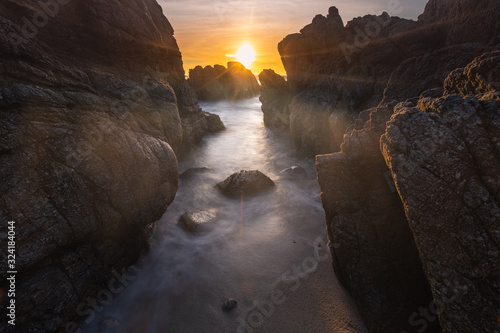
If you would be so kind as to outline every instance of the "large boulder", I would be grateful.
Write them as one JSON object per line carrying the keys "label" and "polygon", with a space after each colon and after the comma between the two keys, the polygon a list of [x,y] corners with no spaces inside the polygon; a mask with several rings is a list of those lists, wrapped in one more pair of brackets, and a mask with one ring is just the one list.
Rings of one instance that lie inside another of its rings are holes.
{"label": "large boulder", "polygon": [[233,174],[223,181],[217,184],[217,188],[224,194],[231,197],[240,198],[257,195],[266,191],[275,186],[274,182],[271,179],[261,172],[256,170],[247,171],[243,170]]}
{"label": "large boulder", "polygon": [[500,161],[500,100],[471,96],[464,98],[457,95],[450,95],[437,99],[425,98],[420,100],[417,107],[401,104],[392,118],[381,141],[382,152],[395,180],[428,280],[431,286],[439,318],[444,332],[495,332],[499,331],[500,301],[500,193],[499,189]]}
{"label": "large boulder", "polygon": [[[326,213],[327,227],[336,275],[344,286],[351,292],[365,324],[370,332],[418,332],[409,321],[410,316],[420,308],[428,307],[432,299],[429,286],[425,277],[414,241],[406,219],[403,207],[391,179],[390,174],[379,148],[379,140],[385,129],[385,123],[393,113],[392,108],[381,107],[377,109],[368,110],[369,118],[364,125],[348,133],[339,153],[318,156],[316,164],[318,179],[322,192],[322,201]],[[435,320],[427,332],[438,332]]]}
{"label": "large boulder", "polygon": [[[16,226],[17,262],[17,311],[16,332],[50,332],[72,329],[85,319],[86,309],[81,308],[87,298],[104,302],[97,293],[108,288],[108,282],[126,274],[124,269],[135,262],[147,249],[154,222],[160,218],[174,198],[177,188],[178,176],[176,155],[183,143],[183,119],[186,114],[195,119],[207,120],[185,80],[181,56],[170,25],[155,0],[79,0],[51,2],[4,0],[0,6],[0,184],[2,191],[0,214],[2,221],[14,221]],[[6,281],[6,247],[2,247],[0,279]],[[13,331],[13,326],[5,326],[5,332]]]}
{"label": "large boulder", "polygon": [[260,91],[260,87],[254,74],[240,63],[236,62],[228,62],[228,68],[220,65],[202,67],[198,66],[189,71],[189,84],[195,90],[197,95],[200,100],[239,99],[253,97],[258,95]]}

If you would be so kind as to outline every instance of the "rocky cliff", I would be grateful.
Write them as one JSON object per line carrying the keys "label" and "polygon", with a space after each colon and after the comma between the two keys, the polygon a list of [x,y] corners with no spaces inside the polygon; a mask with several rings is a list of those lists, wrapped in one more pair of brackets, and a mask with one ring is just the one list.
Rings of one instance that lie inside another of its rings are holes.
{"label": "rocky cliff", "polygon": [[160,218],[174,198],[178,181],[176,152],[198,141],[209,128],[209,116],[200,109],[194,94],[185,82],[181,55],[173,35],[173,29],[155,0],[126,0],[18,1],[4,0],[0,5],[0,180],[1,187],[0,217],[2,221],[1,302],[3,314],[8,300],[5,295],[7,264],[5,238],[7,221],[14,221],[16,234],[17,306],[16,332],[44,332],[65,329],[71,331],[96,308],[109,301],[122,286],[118,281],[131,281],[124,269],[136,261],[148,245],[154,222]]}
{"label": "rocky cliff", "polygon": [[[290,112],[290,128],[299,128],[292,134],[299,149],[311,155],[339,150],[343,133],[354,121],[360,111],[379,105],[385,105],[394,99],[416,97],[425,90],[442,87],[444,80],[451,71],[458,67],[462,67],[498,43],[499,23],[494,13],[498,12],[498,0],[482,2],[470,0],[459,2],[436,0],[429,3],[417,22],[392,16],[386,13],[356,18],[344,25],[337,9],[333,6],[326,17],[319,15],[298,33],[287,36],[278,46],[287,75],[293,98],[290,103],[269,107],[265,102],[263,109],[266,114]],[[316,132],[327,133],[333,140],[327,140],[324,145],[317,142]],[[338,118],[340,120],[334,127],[331,122]],[[326,121],[331,113],[335,119]],[[328,107],[320,106],[326,102]],[[303,107],[309,103],[312,107]]]}
{"label": "rocky cliff", "polygon": [[340,153],[317,157],[317,168],[336,273],[341,280],[351,291],[370,332],[409,332],[438,331],[437,319],[444,332],[495,332],[499,330],[500,303],[499,238],[500,230],[499,183],[500,94],[499,90],[500,52],[485,53],[467,65],[450,73],[440,91],[426,91],[420,97],[362,112],[354,129],[346,135]]}
{"label": "rocky cliff", "polygon": [[240,63],[236,62],[228,62],[228,68],[220,65],[202,67],[198,66],[189,71],[189,84],[195,90],[197,95],[200,100],[209,100],[236,99],[247,98],[257,96],[260,92],[260,87],[254,74]]}

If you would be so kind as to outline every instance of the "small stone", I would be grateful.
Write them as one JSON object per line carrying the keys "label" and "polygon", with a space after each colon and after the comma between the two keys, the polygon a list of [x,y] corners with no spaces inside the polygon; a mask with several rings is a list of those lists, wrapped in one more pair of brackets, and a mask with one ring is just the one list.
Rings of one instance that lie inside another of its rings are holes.
{"label": "small stone", "polygon": [[218,215],[218,211],[214,209],[207,209],[209,210],[204,210],[189,212],[187,212],[180,217],[179,221],[184,227],[188,231],[192,233],[196,231],[201,225],[205,225],[215,221]]}
{"label": "small stone", "polygon": [[233,310],[237,307],[238,302],[235,299],[231,298],[230,298],[225,301],[224,302],[222,306],[222,310],[225,312],[229,312]]}

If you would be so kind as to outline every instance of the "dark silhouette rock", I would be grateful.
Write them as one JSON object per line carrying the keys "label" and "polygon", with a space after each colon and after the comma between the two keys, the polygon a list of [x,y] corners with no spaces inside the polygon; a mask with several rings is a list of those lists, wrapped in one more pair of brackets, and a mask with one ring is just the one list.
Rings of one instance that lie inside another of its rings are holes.
{"label": "dark silhouette rock", "polygon": [[213,170],[207,167],[199,167],[195,168],[191,168],[183,172],[179,177],[181,179],[190,179],[197,175],[206,173],[211,172],[213,172]]}
{"label": "dark silhouette rock", "polygon": [[[206,114],[202,112],[190,87],[186,84],[181,56],[170,24],[156,1],[109,0],[86,0],[58,1],[50,10],[41,2],[32,0],[20,1],[2,0],[0,15],[0,183],[2,190],[0,217],[3,221],[15,221],[17,233],[17,311],[16,332],[55,332],[78,324],[86,318],[77,311],[78,306],[88,298],[96,298],[98,292],[107,288],[109,280],[126,274],[123,269],[132,264],[147,250],[154,223],[161,217],[175,196],[178,180],[176,152],[189,140],[193,143],[201,138],[208,124],[197,126],[187,135],[182,126],[206,121]],[[6,267],[6,248],[2,247],[1,267]],[[6,269],[2,269],[0,277],[5,282]],[[46,25],[32,20],[46,19]],[[14,327],[6,326],[3,331],[10,332]]]}
{"label": "dark silhouette rock", "polygon": [[188,212],[184,214],[180,217],[179,221],[188,232],[194,233],[198,231],[208,224],[212,223],[217,220],[218,214],[217,210],[213,209],[207,210],[201,210],[192,212]]}
{"label": "dark silhouette rock", "polygon": [[[385,132],[385,123],[393,114],[392,108],[382,107],[368,110],[370,117],[363,127],[346,134],[340,153],[318,156],[316,164],[318,179],[322,192],[322,201],[326,213],[328,234],[330,240],[335,272],[342,284],[351,292],[365,324],[370,332],[417,332],[409,321],[409,317],[420,308],[427,308],[432,298],[402,205],[391,179],[390,174],[379,148],[380,137]],[[439,332],[431,324],[427,332]]]}
{"label": "dark silhouette rock", "polygon": [[289,131],[290,127],[290,114],[288,106],[290,103],[292,95],[288,85],[284,78],[276,73],[272,70],[268,69],[259,74],[259,78],[262,88],[260,99],[262,103],[262,110],[264,114],[264,122],[266,126],[276,130]]}
{"label": "dark silhouette rock", "polygon": [[202,67],[198,66],[189,71],[189,84],[195,90],[197,95],[200,100],[209,100],[236,99],[247,98],[256,96],[260,93],[260,88],[256,78],[252,72],[244,67],[241,63],[235,62],[228,62],[227,70],[224,66],[219,65]]}
{"label": "dark silhouette rock", "polygon": [[241,197],[257,195],[275,186],[274,182],[268,177],[261,172],[256,170],[248,171],[241,170],[240,172],[233,174],[225,180],[217,184],[217,186],[222,193],[231,197]]}

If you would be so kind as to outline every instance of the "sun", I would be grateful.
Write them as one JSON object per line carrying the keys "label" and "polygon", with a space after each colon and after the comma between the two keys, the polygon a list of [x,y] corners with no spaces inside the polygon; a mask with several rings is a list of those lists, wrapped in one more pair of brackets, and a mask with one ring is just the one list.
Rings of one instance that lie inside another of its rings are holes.
{"label": "sun", "polygon": [[245,44],[245,45],[241,46],[237,52],[235,56],[238,62],[239,62],[244,65],[249,70],[252,64],[256,59],[256,53],[252,46]]}

